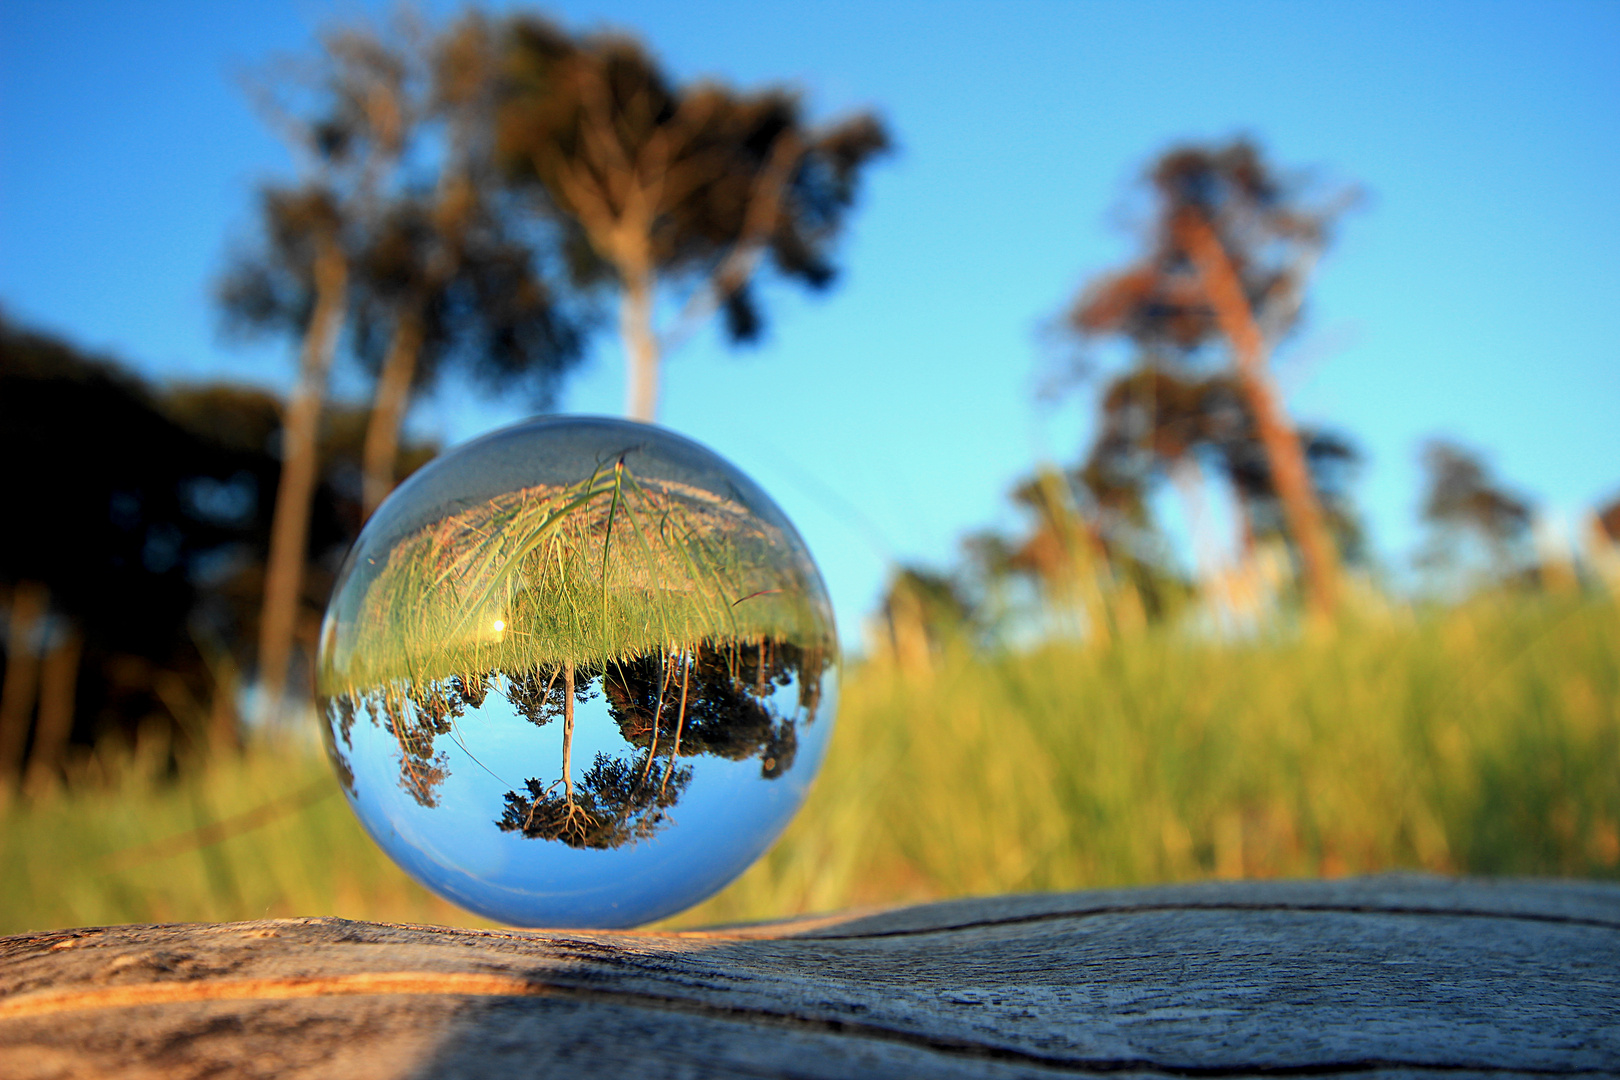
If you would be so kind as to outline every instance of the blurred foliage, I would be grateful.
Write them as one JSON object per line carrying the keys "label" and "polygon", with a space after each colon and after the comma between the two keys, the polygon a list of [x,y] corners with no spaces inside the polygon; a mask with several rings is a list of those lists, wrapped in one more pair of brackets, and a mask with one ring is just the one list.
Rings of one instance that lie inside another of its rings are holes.
{"label": "blurred foliage", "polygon": [[[699,925],[954,896],[1227,877],[1333,876],[1389,870],[1620,878],[1620,608],[1610,599],[1546,599],[1506,593],[1480,596],[1465,606],[1347,620],[1331,634],[1226,642],[1160,628],[1102,649],[1071,643],[990,657],[954,648],[927,674],[872,660],[849,671],[829,756],[807,803],[777,846],[727,890],[672,923]],[[409,881],[364,835],[314,746],[267,743],[175,780],[166,779],[160,731],[132,744],[105,744],[81,762],[70,791],[13,807],[0,839],[0,932],[103,923],[314,915],[481,925]]]}
{"label": "blurred foliage", "polygon": [[[678,85],[640,41],[620,33],[571,34],[541,16],[524,13],[504,24],[496,128],[497,153],[515,184],[532,193],[562,227],[561,247],[577,289],[616,289],[628,369],[628,416],[650,422],[656,415],[661,356],[719,310],[727,333],[736,343],[756,340],[764,328],[754,282],[765,255],[781,278],[819,290],[835,277],[832,253],[866,164],[889,147],[889,137],[876,114],[866,113],[812,128],[797,94],[778,87],[743,93],[710,79]],[[681,308],[667,329],[655,324],[659,297],[673,292]]]}
{"label": "blurred foliage", "polygon": [[[0,499],[24,515],[0,534],[0,603],[5,607],[5,670],[0,679],[0,788],[13,787],[31,762],[31,783],[51,784],[102,739],[130,742],[144,729],[163,729],[170,763],[237,740],[239,678],[254,633],[279,459],[280,403],[264,391],[229,384],[149,386],[104,359],[87,356],[55,339],[0,323],[0,461]],[[302,599],[299,633],[311,644],[338,564],[360,526],[358,455],[366,412],[350,408],[330,410],[321,429],[320,476],[306,556],[310,568]],[[409,446],[405,466],[414,468],[433,454],[432,446]]]}
{"label": "blurred foliage", "polygon": [[1529,498],[1507,489],[1490,471],[1478,453],[1447,439],[1432,439],[1422,448],[1421,461],[1426,475],[1421,517],[1431,532],[1425,547],[1419,554],[1420,563],[1447,586],[1462,591],[1484,584],[1518,579],[1536,581],[1536,554],[1532,542],[1533,509]]}
{"label": "blurred foliage", "polygon": [[[1317,618],[1330,620],[1338,604],[1341,559],[1359,548],[1359,532],[1344,500],[1322,485],[1357,455],[1345,436],[1301,431],[1289,415],[1268,369],[1268,354],[1297,327],[1309,275],[1330,240],[1332,227],[1352,193],[1323,200],[1305,177],[1285,174],[1247,139],[1223,144],[1173,146],[1153,161],[1146,178],[1152,201],[1142,252],[1123,269],[1099,275],[1086,285],[1060,323],[1078,346],[1083,374],[1097,342],[1114,341],[1129,349],[1128,369],[1103,392],[1103,424],[1084,471],[1100,497],[1142,503],[1152,482],[1169,475],[1180,490],[1195,529],[1200,527],[1199,501],[1206,471],[1223,479],[1238,497],[1248,551],[1261,533],[1280,542],[1298,562],[1302,597]],[[1204,537],[1195,537],[1196,548],[1211,547]]]}
{"label": "blurred foliage", "polygon": [[923,677],[884,663],[867,664],[850,678],[825,772],[784,839],[725,893],[680,918],[682,925],[722,922],[844,907],[1024,890],[1071,889],[1217,877],[1336,876],[1401,868],[1465,874],[1542,874],[1620,879],[1620,607],[1610,597],[1563,601],[1493,593],[1461,607],[1350,618],[1328,634],[1225,642],[1161,629],[1103,649],[1060,644],[995,657],[958,652]]}

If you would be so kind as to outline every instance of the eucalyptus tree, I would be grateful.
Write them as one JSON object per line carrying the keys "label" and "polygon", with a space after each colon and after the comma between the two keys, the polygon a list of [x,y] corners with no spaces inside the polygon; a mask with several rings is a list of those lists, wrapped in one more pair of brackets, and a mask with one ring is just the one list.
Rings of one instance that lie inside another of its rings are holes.
{"label": "eucalyptus tree", "polygon": [[355,236],[376,213],[377,198],[400,159],[411,123],[412,69],[404,50],[367,31],[343,30],[326,35],[313,66],[263,93],[267,113],[304,160],[305,178],[300,184],[267,186],[259,198],[260,238],[255,246],[237,251],[219,284],[218,297],[228,326],[239,331],[289,336],[300,342],[298,377],[284,416],[281,444],[282,468],[278,485],[261,615],[258,668],[266,715],[278,715],[290,663],[307,552],[310,507],[317,480],[317,437],[330,371],[349,307]]}
{"label": "eucalyptus tree", "polygon": [[[808,125],[797,96],[779,88],[745,94],[711,81],[677,85],[636,40],[616,35],[574,37],[538,17],[523,16],[508,24],[497,145],[513,174],[530,183],[565,224],[575,282],[617,288],[628,370],[627,415],[650,421],[657,411],[660,357],[717,311],[724,311],[728,335],[738,342],[758,337],[763,320],[751,285],[766,254],[780,275],[815,289],[833,280],[832,251],[866,164],[889,146],[884,126],[869,112],[821,128]],[[665,292],[685,295],[679,315],[662,331],[655,324],[655,308]]]}
{"label": "eucalyptus tree", "polygon": [[[1146,495],[1160,480],[1169,480],[1180,493],[1201,555],[1214,541],[1204,533],[1201,478],[1208,471],[1223,478],[1237,503],[1243,551],[1252,552],[1260,538],[1288,535],[1270,459],[1241,384],[1231,372],[1217,371],[1204,376],[1147,365],[1120,374],[1103,390],[1099,430],[1079,473],[1100,506],[1125,511],[1129,520],[1143,519]],[[1309,481],[1340,552],[1349,560],[1362,558],[1363,540],[1349,496],[1349,482],[1361,456],[1350,437],[1328,430],[1302,429],[1297,433],[1303,450]]]}
{"label": "eucalyptus tree", "polygon": [[557,381],[582,355],[581,334],[546,277],[545,231],[527,226],[503,188],[491,155],[498,53],[492,29],[483,17],[473,12],[418,47],[416,59],[426,73],[415,143],[437,142],[437,154],[422,154],[411,175],[384,201],[356,265],[356,353],[375,374],[373,408],[366,435],[363,474],[363,508],[367,517],[394,485],[400,430],[413,390],[433,384],[448,361],[460,361],[467,375],[492,387],[526,381],[540,403],[548,405]]}
{"label": "eucalyptus tree", "polygon": [[465,376],[492,389],[523,383],[541,406],[549,405],[558,381],[582,356],[582,334],[540,269],[544,258],[488,192],[475,192],[450,224],[435,198],[404,195],[394,200],[355,265],[354,350],[364,366],[375,373],[373,404],[365,436],[362,493],[364,516],[368,517],[395,484],[401,427],[412,393],[433,384],[449,366],[459,366]]}
{"label": "eucalyptus tree", "polygon": [[1496,478],[1476,452],[1447,439],[1430,439],[1420,453],[1426,476],[1426,489],[1420,515],[1434,532],[1432,546],[1423,559],[1433,565],[1457,560],[1459,540],[1471,536],[1481,543],[1495,575],[1506,576],[1516,560],[1529,560],[1527,548],[1533,522],[1533,509],[1528,499],[1509,490]]}
{"label": "eucalyptus tree", "polygon": [[1252,144],[1239,140],[1224,146],[1174,148],[1157,160],[1149,176],[1155,205],[1146,249],[1130,266],[1097,279],[1080,296],[1067,315],[1067,325],[1085,338],[1116,337],[1130,343],[1143,367],[1193,368],[1222,343],[1232,357],[1231,371],[1263,448],[1289,534],[1300,556],[1309,606],[1320,615],[1329,615],[1337,604],[1338,562],[1310,476],[1299,434],[1287,415],[1267,369],[1267,350],[1296,325],[1307,276],[1330,239],[1331,227],[1343,202],[1307,206],[1299,185],[1275,173]]}

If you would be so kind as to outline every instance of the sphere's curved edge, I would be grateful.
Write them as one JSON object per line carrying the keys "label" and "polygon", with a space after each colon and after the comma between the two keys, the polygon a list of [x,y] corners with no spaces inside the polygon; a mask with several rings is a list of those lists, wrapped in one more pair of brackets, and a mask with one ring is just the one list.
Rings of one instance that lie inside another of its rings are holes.
{"label": "sphere's curved edge", "polygon": [[758,485],[704,446],[664,428],[611,418],[542,416],[507,426],[435,458],[386,500],[345,562],[322,628],[317,676],[330,756],[369,835],[414,878],[452,903],[511,925],[627,929],[670,918],[726,886],[766,851],[800,806],[831,734],[840,659],[830,600],[801,536]]}

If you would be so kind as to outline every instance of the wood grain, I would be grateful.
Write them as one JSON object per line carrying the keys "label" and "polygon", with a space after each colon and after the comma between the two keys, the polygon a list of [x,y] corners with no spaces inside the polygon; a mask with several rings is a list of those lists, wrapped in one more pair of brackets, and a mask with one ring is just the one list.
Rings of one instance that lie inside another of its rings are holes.
{"label": "wood grain", "polygon": [[1328,1076],[1620,1076],[1620,886],[1578,882],[1474,881],[1398,876],[1335,882],[1228,883],[956,901],[892,911],[687,933],[477,931],[311,919],[57,931],[0,939],[0,1076],[21,1080],[63,1077],[773,1077]]}

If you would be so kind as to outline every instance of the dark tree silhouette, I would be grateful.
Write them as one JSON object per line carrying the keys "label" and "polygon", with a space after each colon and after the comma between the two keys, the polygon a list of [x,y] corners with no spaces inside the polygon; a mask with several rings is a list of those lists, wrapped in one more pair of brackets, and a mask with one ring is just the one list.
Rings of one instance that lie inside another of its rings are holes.
{"label": "dark tree silhouette", "polygon": [[451,733],[455,722],[465,714],[466,700],[456,680],[418,682],[405,691],[396,686],[381,687],[370,692],[338,695],[326,702],[329,739],[327,748],[346,790],[355,795],[354,775],[345,750],[352,748],[350,734],[357,715],[364,711],[397,742],[400,765],[399,786],[425,809],[438,806],[438,790],[449,776],[448,755],[435,749],[437,737]]}
{"label": "dark tree silhouette", "polygon": [[817,702],[821,670],[816,660],[792,644],[768,641],[757,643],[735,643],[723,648],[701,647],[670,657],[645,657],[610,665],[602,682],[609,710],[627,743],[676,756],[710,755],[738,761],[759,756],[764,778],[778,777],[791,768],[797,745],[794,720],[778,716],[767,700],[779,688],[800,681],[800,704],[812,719]]}
{"label": "dark tree silhouette", "polygon": [[[0,471],[0,503],[16,509],[18,526],[0,531],[0,605],[10,606],[9,620],[38,624],[35,632],[9,635],[8,642],[37,646],[8,652],[8,681],[35,662],[34,692],[0,691],[12,705],[3,724],[13,778],[23,751],[41,783],[55,775],[69,744],[89,745],[104,735],[132,735],[142,721],[169,725],[177,761],[235,740],[237,672],[247,665],[256,631],[279,463],[270,449],[281,421],[276,398],[260,390],[228,385],[149,387],[108,360],[87,356],[59,341],[0,322],[0,456],[20,466]],[[362,413],[328,411],[308,535],[311,562],[298,632],[311,640],[336,564],[358,528],[358,492],[344,482],[358,462]],[[419,464],[431,448],[411,447],[407,458]],[[29,593],[39,599],[40,616],[28,616]]]}
{"label": "dark tree silhouette", "polygon": [[501,389],[524,380],[542,407],[549,407],[558,381],[583,355],[578,325],[564,314],[541,269],[549,261],[535,229],[523,227],[491,158],[498,53],[491,29],[481,16],[470,13],[425,46],[415,61],[431,70],[411,135],[417,145],[438,137],[444,148],[431,173],[415,177],[387,198],[354,263],[356,351],[376,377],[373,412],[365,443],[364,510],[367,516],[394,486],[400,428],[413,391],[433,384],[448,361],[458,361],[474,379]]}
{"label": "dark tree silhouette", "polygon": [[309,162],[310,176],[301,186],[265,188],[260,201],[261,238],[254,247],[237,251],[218,288],[227,326],[240,331],[287,335],[301,341],[298,378],[284,417],[282,441],[283,466],[277,485],[276,509],[262,605],[258,672],[266,716],[279,716],[289,671],[306,556],[309,508],[316,481],[318,427],[332,363],[348,307],[355,232],[375,215],[377,196],[402,153],[409,124],[410,68],[400,52],[369,32],[344,30],[325,36],[315,76],[278,89],[306,99],[300,116],[266,93],[266,109]]}
{"label": "dark tree silhouette", "polygon": [[1427,477],[1421,516],[1436,531],[1435,543],[1424,559],[1435,564],[1456,558],[1456,542],[1466,535],[1481,541],[1495,573],[1506,573],[1517,557],[1524,556],[1532,525],[1532,508],[1529,500],[1506,489],[1491,473],[1477,453],[1454,442],[1437,438],[1426,443],[1422,451],[1422,461]]}
{"label": "dark tree silhouette", "polygon": [[[576,280],[584,284],[610,282],[620,294],[620,326],[629,365],[627,416],[648,421],[656,414],[660,355],[719,308],[733,340],[752,340],[761,330],[761,314],[749,286],[765,253],[784,277],[821,289],[833,278],[831,253],[864,166],[889,144],[879,119],[867,113],[821,129],[807,126],[797,97],[779,89],[743,95],[713,82],[676,86],[637,41],[613,34],[573,38],[550,22],[528,15],[509,24],[499,131],[499,148],[514,173],[539,187],[546,203],[566,220]],[[671,331],[661,336],[654,326],[654,304],[662,284],[688,290],[687,304]]]}
{"label": "dark tree silhouette", "polygon": [[1250,143],[1238,141],[1222,147],[1180,147],[1161,156],[1150,173],[1156,204],[1150,248],[1133,266],[1101,278],[1087,288],[1068,314],[1068,325],[1083,336],[1114,335],[1132,343],[1144,368],[1192,363],[1217,340],[1225,342],[1233,357],[1232,371],[1266,453],[1275,490],[1300,557],[1309,607],[1323,617],[1332,614],[1337,596],[1337,560],[1312,486],[1301,441],[1278,399],[1265,366],[1267,345],[1291,329],[1297,317],[1306,276],[1327,241],[1337,207],[1304,207],[1294,186],[1275,174]]}
{"label": "dark tree silhouette", "polygon": [[529,796],[507,791],[503,813],[496,823],[503,832],[518,832],[531,839],[558,840],[573,848],[611,849],[651,837],[670,821],[667,811],[675,805],[693,776],[691,767],[655,760],[650,751],[628,761],[598,753],[592,766],[581,777],[571,796],[560,793],[531,778],[524,783]]}

